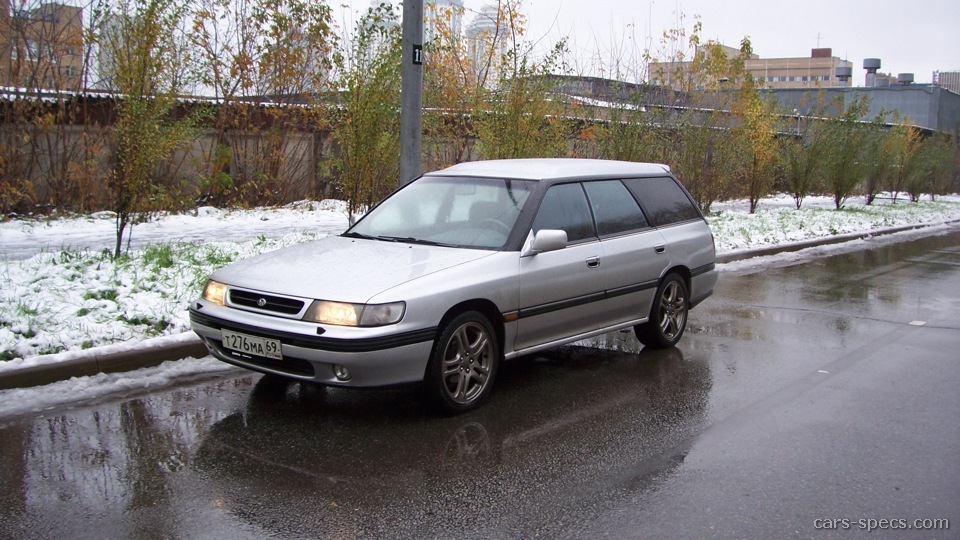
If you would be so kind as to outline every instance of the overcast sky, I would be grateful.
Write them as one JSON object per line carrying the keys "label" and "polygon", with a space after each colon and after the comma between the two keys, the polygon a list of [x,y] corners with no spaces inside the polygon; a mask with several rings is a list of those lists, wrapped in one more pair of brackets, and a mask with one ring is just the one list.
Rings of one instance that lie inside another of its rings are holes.
{"label": "overcast sky", "polygon": [[[685,15],[683,27],[690,31],[696,15],[700,17],[703,37],[737,48],[743,36],[749,36],[755,53],[762,58],[806,57],[814,47],[832,48],[834,56],[853,62],[855,86],[864,83],[863,58],[881,58],[881,71],[889,74],[914,73],[917,83],[931,83],[932,71],[960,71],[960,0],[802,0],[789,2],[778,0],[683,0],[524,0],[524,10],[529,18],[529,38],[543,38],[543,43],[554,43],[562,37],[568,37],[574,68],[579,71],[596,71],[595,65],[612,65],[611,58],[622,56],[611,51],[644,51],[650,43],[655,51],[665,30],[677,27],[678,13]],[[496,0],[465,0],[465,24],[485,4]],[[354,6],[367,7],[370,0],[351,0]]]}
{"label": "overcast sky", "polygon": [[[635,39],[644,50],[649,32],[655,49],[664,30],[676,27],[677,13],[685,14],[685,28],[692,28],[694,16],[700,16],[703,37],[737,48],[743,36],[749,36],[755,53],[762,58],[805,57],[816,47],[833,48],[833,55],[853,62],[856,85],[862,85],[864,79],[863,58],[881,58],[884,73],[914,73],[916,82],[930,82],[933,70],[960,71],[960,0],[805,0],[797,1],[763,0],[741,0],[729,2],[714,0],[525,0],[525,11],[529,17],[530,37],[546,36],[549,42],[567,34],[581,57],[587,57],[586,51],[596,51],[599,45],[622,47]],[[466,8],[479,8],[484,0],[466,0]]]}

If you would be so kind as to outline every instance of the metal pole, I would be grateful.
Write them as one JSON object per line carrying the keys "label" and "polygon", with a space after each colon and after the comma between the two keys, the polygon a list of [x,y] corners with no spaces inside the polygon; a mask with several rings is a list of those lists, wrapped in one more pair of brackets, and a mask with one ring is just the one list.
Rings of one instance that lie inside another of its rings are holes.
{"label": "metal pole", "polygon": [[400,164],[399,186],[408,183],[420,175],[420,163],[422,148],[422,102],[423,22],[424,18],[423,7],[423,0],[403,0],[402,26],[401,109]]}

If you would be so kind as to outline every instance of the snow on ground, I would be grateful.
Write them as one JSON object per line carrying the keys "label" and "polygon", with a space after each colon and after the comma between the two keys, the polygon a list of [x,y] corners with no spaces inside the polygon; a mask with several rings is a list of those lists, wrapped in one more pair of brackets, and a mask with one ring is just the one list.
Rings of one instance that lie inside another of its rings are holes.
{"label": "snow on ground", "polygon": [[902,199],[895,205],[891,199],[878,199],[871,207],[858,202],[850,202],[840,211],[835,210],[832,198],[824,197],[812,197],[804,200],[801,210],[796,210],[793,198],[783,195],[762,200],[757,213],[750,215],[747,201],[737,201],[714,204],[711,209],[713,213],[708,219],[717,241],[718,253],[786,244],[832,236],[881,230],[887,228],[916,224],[942,223],[958,219],[957,213],[960,208],[960,196],[940,197],[935,203],[928,200],[915,204]]}
{"label": "snow on ground", "polygon": [[[133,227],[129,248],[140,249],[151,244],[174,241],[181,242],[245,242],[262,235],[274,238],[303,231],[313,231],[319,234],[343,232],[347,226],[347,209],[344,201],[325,200],[320,202],[302,201],[278,208],[258,208],[250,210],[226,210],[209,207],[199,207],[193,213],[164,215]],[[115,244],[115,218],[112,212],[101,212],[86,216],[35,220],[17,220],[0,223],[0,245],[3,259],[26,259],[40,252],[48,252],[86,250],[99,251],[105,249],[112,251]],[[129,246],[125,235],[124,248]]]}
{"label": "snow on ground", "polygon": [[[146,339],[165,336],[177,339],[190,328],[186,305],[197,296],[207,275],[218,267],[252,255],[342,232],[347,226],[347,213],[341,201],[299,202],[285,207],[227,211],[206,207],[189,214],[163,215],[134,228],[130,251],[118,261],[109,256],[114,242],[114,223],[111,214],[41,220],[17,220],[0,224],[0,373],[46,362],[81,357],[90,349],[107,345],[134,346]],[[746,200],[714,204],[709,220],[720,253],[780,245],[850,233],[865,233],[914,224],[940,224],[960,220],[960,195],[914,203],[883,200],[870,207],[851,201],[843,211],[834,210],[831,198],[808,198],[799,211],[789,196],[764,198],[757,213],[749,215]],[[124,375],[102,375],[48,385],[39,405],[33,395],[31,410],[68,402],[88,392],[81,387],[100,388],[107,393],[159,384],[187,373],[202,373],[233,368],[209,359],[174,362]],[[722,265],[724,271],[749,271],[766,266],[783,266],[838,252],[862,249],[877,239],[821,247]],[[21,391],[0,391],[0,415],[17,410]],[[887,241],[934,233],[947,227],[936,226],[924,231],[900,233]]]}
{"label": "snow on ground", "polygon": [[94,400],[131,394],[147,390],[169,386],[188,378],[195,378],[217,373],[242,370],[214,359],[211,355],[201,359],[189,359],[164,362],[158,366],[119,373],[101,373],[93,376],[75,377],[40,387],[0,390],[0,427],[3,421],[16,416],[41,414],[46,411],[71,404],[81,403],[88,404]]}

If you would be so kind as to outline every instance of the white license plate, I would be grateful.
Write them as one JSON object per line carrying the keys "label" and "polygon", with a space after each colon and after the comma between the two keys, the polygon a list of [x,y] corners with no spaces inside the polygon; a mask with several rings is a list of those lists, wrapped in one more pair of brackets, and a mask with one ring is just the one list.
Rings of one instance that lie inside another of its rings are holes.
{"label": "white license plate", "polygon": [[222,329],[222,343],[225,348],[244,353],[275,359],[282,359],[281,348],[281,343],[279,340],[252,336],[236,332],[230,330]]}

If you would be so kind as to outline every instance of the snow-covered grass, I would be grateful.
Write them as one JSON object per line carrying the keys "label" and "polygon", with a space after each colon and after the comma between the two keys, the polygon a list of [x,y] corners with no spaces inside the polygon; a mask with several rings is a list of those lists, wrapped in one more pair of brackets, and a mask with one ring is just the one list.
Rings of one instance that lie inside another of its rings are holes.
{"label": "snow-covered grass", "polygon": [[[38,221],[14,221],[0,224],[0,245],[4,252],[0,265],[0,369],[5,361],[139,340],[189,331],[188,302],[198,296],[205,278],[215,269],[233,261],[286,246],[342,232],[348,226],[345,206],[339,201],[300,202],[281,208],[225,211],[202,207],[192,214],[164,215],[135,228],[133,248],[116,261],[109,254],[113,241],[113,219],[109,214]],[[775,197],[762,201],[759,213],[749,215],[745,201],[717,204],[708,220],[713,228],[719,253],[784,244],[847,233],[870,232],[903,225],[942,223],[960,219],[960,197],[953,196],[933,202],[891,204],[888,200],[870,207],[850,202],[842,211],[832,210],[832,201],[825,198],[808,198],[801,210],[795,210],[790,197]]]}
{"label": "snow-covered grass", "polygon": [[717,248],[719,253],[785,244],[832,236],[880,230],[887,228],[917,224],[943,223],[960,218],[960,197],[944,197],[934,201],[925,200],[917,203],[912,203],[902,200],[894,205],[890,199],[880,199],[870,206],[854,202],[849,203],[839,210],[835,210],[832,199],[821,197],[806,199],[800,210],[795,209],[795,203],[791,197],[779,196],[762,201],[757,214],[749,214],[747,201],[737,201],[717,204],[712,207],[713,213],[708,219],[717,241]]}

